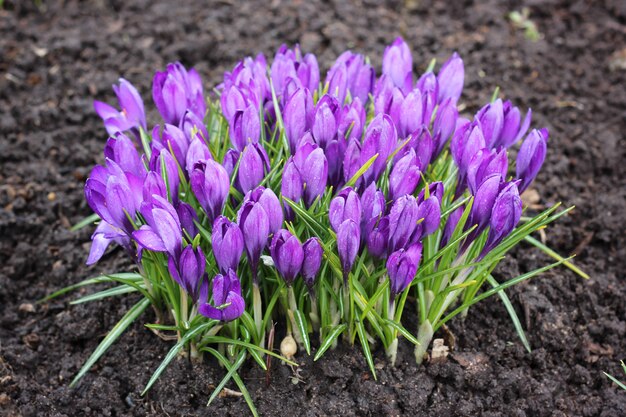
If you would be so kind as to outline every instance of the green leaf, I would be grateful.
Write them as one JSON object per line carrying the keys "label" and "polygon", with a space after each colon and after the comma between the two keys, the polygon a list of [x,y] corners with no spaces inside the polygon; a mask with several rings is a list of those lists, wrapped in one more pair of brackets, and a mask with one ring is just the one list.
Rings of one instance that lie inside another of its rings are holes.
{"label": "green leaf", "polygon": [[71,227],[69,230],[73,232],[79,230],[100,220],[100,218],[98,214],[94,213],[86,217]]}
{"label": "green leaf", "polygon": [[256,409],[249,393],[243,382],[236,371],[242,365],[245,358],[245,351],[241,352],[235,364],[231,364],[223,355],[213,348],[207,347],[202,349],[210,353],[219,360],[228,371],[226,375],[222,380],[211,396],[207,404],[207,407],[221,391],[225,385],[231,378],[234,380],[242,394],[253,416],[258,417],[258,413]]}
{"label": "green leaf", "polygon": [[136,281],[140,281],[144,278],[140,274],[136,273],[124,272],[126,273],[119,273],[115,274],[103,275],[86,279],[76,284],[71,285],[63,288],[37,301],[39,303],[41,303],[57,297],[82,287],[95,284],[111,282],[114,281],[113,277],[127,279]]}
{"label": "green leaf", "polygon": [[374,365],[373,359],[363,324],[361,321],[357,320],[356,323],[356,330],[360,340],[363,351],[365,357],[369,367],[375,380],[377,380],[377,377]]}
{"label": "green leaf", "polygon": [[344,323],[333,328],[331,331],[321,344],[313,360],[316,361],[321,358],[324,353],[328,350],[337,339],[346,329],[347,325]]}
{"label": "green leaf", "polygon": [[353,187],[356,183],[356,182],[373,164],[378,157],[380,155],[377,153],[369,159],[350,179],[346,184],[345,187]]}
{"label": "green leaf", "polygon": [[91,294],[84,296],[70,302],[71,305],[75,305],[88,302],[99,300],[104,298],[116,296],[138,291],[137,289],[127,285],[121,285],[114,287]]}
{"label": "green leaf", "polygon": [[621,389],[626,390],[626,384],[625,384],[621,382],[611,375],[605,372],[603,372],[607,377],[621,388]]}
{"label": "green leaf", "polygon": [[144,298],[134,305],[108,333],[82,367],[71,383],[70,387],[74,386],[108,349],[130,324],[132,324],[137,317],[142,314],[150,303],[149,300]]}
{"label": "green leaf", "polygon": [[385,323],[391,326],[399,332],[404,337],[410,342],[417,346],[418,345],[420,344],[418,340],[407,330],[399,323],[393,320],[385,319]]}
{"label": "green leaf", "polygon": [[[510,316],[517,333],[523,345],[530,354],[532,350],[529,343],[527,339],[523,328],[515,310],[509,298],[505,292],[502,290],[497,293],[504,305],[508,312]],[[487,280],[493,288],[496,288],[499,284],[491,274],[487,275]]]}
{"label": "green leaf", "polygon": [[[529,235],[524,238],[527,242],[538,248],[548,255],[556,260],[564,260],[564,258],[556,252],[550,248],[534,238]],[[568,261],[564,261],[563,265],[567,267],[580,276],[585,279],[590,279],[590,276],[576,266],[572,263]]]}
{"label": "green leaf", "polygon": [[305,316],[298,310],[293,311],[296,324],[300,333],[300,335],[305,346],[305,349],[308,355],[310,355],[310,342],[308,333],[307,328],[307,322]]}
{"label": "green leaf", "polygon": [[202,342],[211,343],[222,343],[236,345],[244,347],[248,349],[253,349],[268,355],[272,356],[293,366],[298,366],[298,364],[284,357],[273,352],[250,343],[235,339],[231,339],[226,337],[220,336],[207,336],[202,339]]}
{"label": "green leaf", "polygon": [[159,366],[153,374],[141,394],[143,396],[151,387],[184,345],[193,337],[209,327],[213,326],[217,322],[211,320],[196,327],[188,331],[170,350]]}

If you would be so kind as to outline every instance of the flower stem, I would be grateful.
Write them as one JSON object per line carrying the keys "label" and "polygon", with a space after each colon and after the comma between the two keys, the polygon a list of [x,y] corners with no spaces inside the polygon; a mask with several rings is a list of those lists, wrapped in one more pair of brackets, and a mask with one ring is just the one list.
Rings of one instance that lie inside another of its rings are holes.
{"label": "flower stem", "polygon": [[254,320],[256,325],[257,331],[260,337],[259,347],[264,348],[265,340],[265,332],[263,331],[262,324],[263,320],[262,305],[260,290],[258,283],[255,279],[253,285],[253,308]]}

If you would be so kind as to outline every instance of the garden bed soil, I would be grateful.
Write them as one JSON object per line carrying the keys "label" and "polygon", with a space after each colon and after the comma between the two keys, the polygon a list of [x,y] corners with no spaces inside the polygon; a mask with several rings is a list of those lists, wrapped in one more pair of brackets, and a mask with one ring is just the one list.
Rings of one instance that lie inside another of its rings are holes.
{"label": "garden bed soil", "polygon": [[[261,51],[271,56],[280,43],[300,43],[303,50],[318,53],[324,70],[346,47],[369,55],[378,69],[384,46],[401,34],[412,48],[416,71],[424,71],[433,56],[441,61],[457,50],[466,64],[465,113],[472,115],[499,85],[503,95],[521,107],[533,107],[534,126],[547,126],[551,133],[547,161],[534,185],[541,207],[561,201],[577,209],[544,232],[547,243],[564,254],[577,253],[576,263],[592,276],[588,282],[562,267],[508,291],[534,350],[525,352],[501,302],[494,298],[471,309],[466,321],[455,319],[449,327],[457,342],[446,361],[415,366],[410,346],[402,341],[397,366],[391,369],[380,350],[374,352],[378,381],[374,381],[359,350],[343,346],[316,362],[299,354],[301,383],[293,385],[291,369],[274,362],[269,386],[264,372],[248,365],[241,373],[261,415],[301,415],[626,416],[626,394],[604,377],[603,370],[620,377],[619,360],[626,358],[626,167],[624,138],[626,106],[626,8],[620,0],[567,2],[550,0],[529,2],[530,17],[543,37],[534,43],[506,17],[508,12],[521,9],[519,2],[353,1],[279,1],[250,3],[245,1],[192,2],[103,0],[99,1],[5,1],[0,20],[0,415],[35,415],[247,415],[247,406],[241,397],[220,397],[207,409],[206,400],[225,372],[213,360],[197,366],[183,360],[174,361],[146,397],[139,394],[173,342],[161,341],[140,324],[153,318],[149,314],[129,329],[73,390],[67,386],[99,341],[133,303],[135,296],[69,307],[68,297],[37,305],[36,300],[83,277],[130,268],[123,252],[113,250],[94,268],[85,267],[91,228],[71,233],[69,226],[91,213],[83,198],[83,183],[93,165],[101,162],[106,133],[92,108],[92,100],[115,101],[110,85],[121,75],[137,86],[150,109],[151,74],[175,59],[199,69],[208,90],[239,58]],[[500,281],[551,261],[529,245],[521,245],[495,272]]]}

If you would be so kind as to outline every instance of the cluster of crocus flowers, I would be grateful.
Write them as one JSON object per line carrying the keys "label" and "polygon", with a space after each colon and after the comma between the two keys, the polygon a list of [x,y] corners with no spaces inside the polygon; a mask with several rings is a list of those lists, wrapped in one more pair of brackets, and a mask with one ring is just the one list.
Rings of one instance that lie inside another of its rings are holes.
{"label": "cluster of crocus flowers", "polygon": [[[399,37],[384,51],[382,73],[379,78],[366,57],[350,51],[343,53],[323,76],[315,56],[282,46],[270,64],[263,55],[240,61],[217,88],[218,98],[205,97],[198,73],[175,62],[153,77],[152,98],[163,120],[149,131],[140,94],[123,78],[115,89],[120,110],[96,101],[95,107],[111,137],[107,140],[104,165],[94,168],[85,186],[86,200],[101,220],[93,236],[89,265],[101,258],[111,241],[125,248],[148,276],[150,294],[171,304],[178,294],[185,300],[175,307],[177,326],[190,321],[198,314],[222,323],[232,322],[248,312],[253,312],[257,340],[263,341],[270,315],[262,307],[280,305],[298,330],[298,341],[308,345],[307,315],[318,330],[320,316],[327,327],[354,319],[350,312],[359,307],[368,320],[397,320],[421,265],[456,240],[455,262],[480,262],[512,232],[520,220],[522,208],[521,194],[535,178],[546,156],[547,129],[530,130],[531,111],[524,116],[511,102],[498,99],[482,107],[471,120],[460,115],[458,106],[464,83],[464,62],[454,53],[436,74],[431,68],[416,78],[409,46]],[[388,307],[376,314],[379,302],[360,304],[368,296],[380,296],[384,285]],[[522,141],[513,172],[510,168],[507,149]],[[345,301],[327,294],[344,287]],[[317,307],[316,292],[323,306]],[[431,269],[442,263],[429,262]]]}

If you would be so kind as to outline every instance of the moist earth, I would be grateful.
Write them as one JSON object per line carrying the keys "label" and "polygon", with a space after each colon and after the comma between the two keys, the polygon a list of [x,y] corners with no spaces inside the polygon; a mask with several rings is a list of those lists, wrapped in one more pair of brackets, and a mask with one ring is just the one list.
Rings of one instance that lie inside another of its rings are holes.
{"label": "moist earth", "polygon": [[[464,114],[471,115],[490,98],[495,87],[521,107],[532,107],[535,126],[547,126],[551,133],[547,160],[534,185],[536,210],[561,201],[577,209],[544,232],[545,242],[563,254],[578,253],[575,263],[591,275],[588,281],[561,267],[507,291],[534,350],[526,353],[501,302],[495,298],[474,306],[465,320],[455,319],[448,328],[457,343],[446,361],[416,366],[408,342],[401,343],[396,368],[389,367],[381,350],[374,351],[378,380],[374,381],[358,348],[341,346],[316,363],[304,355],[298,355],[300,382],[294,385],[292,369],[274,362],[269,379],[257,366],[246,366],[241,374],[261,415],[289,415],[626,416],[626,394],[608,380],[603,371],[625,379],[618,362],[626,357],[626,182],[625,144],[626,92],[626,3],[617,0],[564,2],[556,0],[460,2],[415,1],[237,1],[193,2],[100,0],[90,2],[6,0],[0,18],[0,414],[32,416],[248,415],[243,398],[222,396],[206,409],[207,398],[225,373],[213,360],[195,366],[183,359],[174,361],[145,398],[139,394],[172,344],[156,337],[141,324],[154,318],[149,314],[130,328],[73,390],[67,385],[108,330],[136,300],[134,296],[72,306],[70,296],[39,304],[35,301],[64,286],[98,273],[128,270],[131,266],[121,251],[112,249],[96,267],[85,267],[92,228],[69,232],[69,227],[90,213],[81,190],[92,165],[101,163],[106,134],[91,105],[94,99],[115,102],[111,86],[121,75],[136,85],[150,109],[151,74],[176,60],[199,69],[208,91],[240,58],[262,51],[269,57],[284,42],[318,54],[323,70],[347,47],[370,56],[377,69],[385,46],[401,34],[413,50],[415,71],[424,71],[432,57],[441,63],[455,50],[465,59]],[[551,260],[529,245],[520,245],[497,269],[496,278],[503,280],[546,264]],[[526,6],[541,38],[534,42],[506,16]]]}

